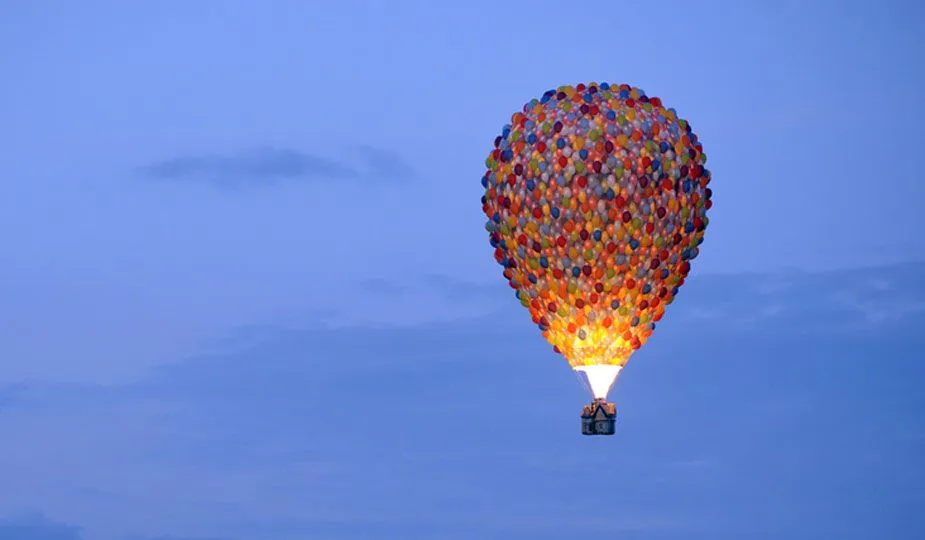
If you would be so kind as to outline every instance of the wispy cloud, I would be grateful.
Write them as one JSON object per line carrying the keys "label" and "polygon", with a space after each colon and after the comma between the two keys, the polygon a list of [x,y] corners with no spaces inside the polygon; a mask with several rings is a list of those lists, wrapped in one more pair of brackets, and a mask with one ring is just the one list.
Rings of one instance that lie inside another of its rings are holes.
{"label": "wispy cloud", "polygon": [[[772,322],[799,328],[803,331],[826,329],[830,330],[849,331],[860,328],[873,329],[881,325],[912,320],[925,314],[925,264],[870,269],[819,273],[790,273],[782,275],[742,274],[691,276],[682,288],[677,301],[667,308],[666,323],[670,325],[679,320],[713,321],[707,324],[724,330],[754,330]],[[419,298],[426,298],[456,307],[468,306],[478,313],[485,314],[517,304],[506,292],[510,290],[501,278],[492,282],[472,282],[451,276],[434,274],[421,276],[415,279],[372,279],[361,282],[358,287],[368,296],[386,298],[390,301],[407,303]]]}
{"label": "wispy cloud", "polygon": [[360,156],[360,162],[364,164],[369,174],[375,175],[384,179],[399,181],[403,181],[413,179],[416,174],[415,170],[402,158],[396,153],[379,148],[366,145],[362,145],[357,149]]}
{"label": "wispy cloud", "polygon": [[499,304],[498,300],[506,301],[509,299],[502,293],[507,289],[507,285],[500,279],[492,283],[486,283],[470,281],[447,275],[433,274],[427,274],[414,279],[391,280],[382,278],[375,278],[364,280],[359,283],[359,287],[369,294],[390,297],[406,297],[424,294],[435,296],[452,303],[474,303],[495,306]]}
{"label": "wispy cloud", "polygon": [[777,275],[699,275],[691,277],[681,290],[677,302],[668,308],[667,321],[682,318],[722,321],[723,330],[755,330],[773,320],[805,331],[828,330],[839,331],[872,330],[886,325],[916,320],[925,314],[925,264],[911,263],[884,267],[809,273],[795,271]]}
{"label": "wispy cloud", "polygon": [[910,297],[903,294],[882,294],[891,292],[891,288],[875,288],[869,291],[861,290],[845,290],[833,294],[832,298],[836,303],[861,317],[863,322],[872,325],[886,324],[903,320],[907,318],[925,313],[925,298]]}
{"label": "wispy cloud", "polygon": [[204,179],[213,181],[222,185],[232,185],[240,183],[272,183],[283,179],[302,178],[318,178],[339,179],[359,177],[359,173],[354,169],[335,161],[294,150],[270,148],[263,148],[233,154],[221,155],[191,155],[174,157],[156,162],[141,168],[141,173],[150,178],[168,180]]}
{"label": "wispy cloud", "polygon": [[124,540],[227,540],[227,537],[222,537],[210,536],[206,537],[200,536],[192,537],[194,536],[175,536],[171,535],[169,536],[138,537],[129,537]]}
{"label": "wispy cloud", "polygon": [[2,411],[5,407],[10,405],[15,402],[16,399],[20,394],[25,385],[21,384],[0,384],[0,411]]}
{"label": "wispy cloud", "polygon": [[0,519],[0,540],[84,540],[81,528],[77,526],[52,520],[40,513],[30,513],[21,515]]}
{"label": "wispy cloud", "polygon": [[409,282],[379,278],[371,278],[363,280],[358,283],[358,288],[367,294],[372,295],[393,297],[408,294],[416,290]]}
{"label": "wispy cloud", "polygon": [[335,181],[354,180],[377,181],[403,181],[414,177],[413,168],[401,157],[384,149],[362,146],[356,150],[357,158],[335,159],[288,148],[264,147],[221,154],[193,154],[171,157],[140,167],[137,171],[146,178],[168,181],[207,181],[223,187],[232,187],[246,185],[272,185],[283,181],[298,180]]}

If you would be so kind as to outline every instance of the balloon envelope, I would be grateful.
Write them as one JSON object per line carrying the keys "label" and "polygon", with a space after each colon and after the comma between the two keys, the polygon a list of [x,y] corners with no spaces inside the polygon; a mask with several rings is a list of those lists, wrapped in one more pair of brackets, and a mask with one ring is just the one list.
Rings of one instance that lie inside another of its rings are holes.
{"label": "balloon envelope", "polygon": [[592,84],[560,87],[528,102],[503,129],[487,159],[482,202],[490,244],[518,300],[528,311],[546,339],[577,370],[586,374],[596,398],[605,396],[620,369],[646,341],[678,293],[698,252],[709,221],[706,214],[711,205],[710,173],[705,167],[706,155],[690,124],[657,99],[630,85]]}

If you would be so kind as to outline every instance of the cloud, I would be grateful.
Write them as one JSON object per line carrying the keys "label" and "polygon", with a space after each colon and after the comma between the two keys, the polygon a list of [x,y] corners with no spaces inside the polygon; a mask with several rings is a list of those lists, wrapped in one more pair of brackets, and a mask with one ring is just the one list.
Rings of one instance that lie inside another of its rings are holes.
{"label": "cloud", "polygon": [[483,283],[464,280],[449,276],[441,275],[428,275],[421,280],[425,286],[438,293],[450,301],[492,301],[504,296],[498,292],[510,290],[501,276],[489,283]]}
{"label": "cloud", "polygon": [[[801,522],[807,537],[832,537],[849,525],[857,538],[875,536],[877,523],[911,522],[914,509],[924,504],[922,453],[920,420],[925,402],[919,387],[925,368],[918,357],[925,339],[913,324],[887,326],[875,332],[830,333],[789,318],[809,290],[823,293],[870,283],[870,272],[854,276],[793,275],[790,288],[773,294],[773,301],[792,310],[766,317],[758,332],[717,331],[711,319],[684,319],[663,326],[624,372],[614,394],[620,411],[619,436],[603,441],[580,437],[576,415],[585,399],[561,358],[553,354],[517,306],[505,305],[489,316],[400,327],[287,328],[268,324],[246,329],[219,350],[160,367],[141,380],[112,386],[43,385],[18,394],[14,406],[0,412],[0,479],[0,510],[25,503],[84,526],[84,540],[179,538],[279,539],[466,538],[550,540],[582,534],[612,534],[631,531],[653,538],[787,537],[787,523]],[[759,290],[762,280],[736,276],[696,279],[686,302],[727,305],[768,297]],[[451,296],[496,287],[437,277],[413,282]],[[912,298],[915,272],[871,271]],[[917,538],[915,523],[890,538]],[[399,299],[417,288],[384,290]],[[859,493],[873,493],[879,498],[875,509]],[[605,499],[604,516],[588,511]]]}
{"label": "cloud", "polygon": [[693,319],[714,320],[721,331],[736,330],[758,330],[770,322],[795,328],[798,332],[819,331],[874,331],[890,324],[913,324],[925,317],[925,263],[912,263],[900,265],[813,273],[794,271],[782,274],[692,275],[682,288],[676,303],[669,307],[665,324],[675,324],[675,319]]}
{"label": "cloud", "polygon": [[16,384],[0,384],[0,412],[6,407],[12,405],[26,388],[26,385],[22,383]]}
{"label": "cloud", "polygon": [[128,538],[125,540],[227,540],[227,537],[219,537],[211,536],[207,537],[177,536],[173,536],[171,535],[169,536],[139,537]]}
{"label": "cloud", "polygon": [[348,180],[380,181],[384,180],[403,181],[413,177],[413,170],[401,157],[388,151],[367,146],[357,148],[358,159],[331,159],[293,149],[265,147],[224,154],[178,156],[158,161],[139,168],[139,173],[145,177],[158,180],[190,180],[209,181],[219,186],[226,187],[246,185],[270,185],[289,180],[343,181]]}
{"label": "cloud", "polygon": [[[681,289],[677,301],[668,307],[664,325],[704,323],[707,329],[725,332],[761,330],[762,325],[770,323],[806,331],[872,331],[888,324],[906,324],[921,320],[925,314],[925,264],[920,263],[858,270],[846,270],[817,273],[791,272],[784,274],[692,275]],[[411,303],[420,298],[426,298],[428,304],[443,309],[469,307],[469,316],[494,313],[516,304],[511,290],[502,278],[488,282],[475,282],[444,275],[426,275],[415,279],[393,280],[378,278],[361,282],[358,287],[369,297],[383,298],[392,303]]]}
{"label": "cloud", "polygon": [[[538,520],[548,520],[542,528],[573,528],[594,532],[636,526],[631,514],[569,526],[571,516],[544,516],[518,494],[525,485],[536,491],[547,478],[530,466],[506,467],[536,453],[537,435],[560,455],[571,455],[561,442],[577,443],[577,439],[547,440],[544,414],[520,420],[518,429],[497,434],[502,407],[528,407],[539,414],[557,409],[511,393],[511,381],[542,389],[563,374],[561,366],[551,361],[544,370],[522,373],[545,349],[538,341],[504,340],[508,326],[479,321],[462,325],[438,324],[401,329],[360,328],[263,331],[264,338],[239,348],[163,367],[144,380],[116,387],[60,386],[20,404],[16,416],[3,419],[8,436],[0,450],[0,472],[9,484],[24,487],[27,502],[38,504],[46,486],[54,485],[60,506],[52,510],[74,512],[75,501],[91,516],[106,516],[107,527],[128,530],[131,524],[153,523],[167,534],[192,536],[364,538],[374,531],[413,539],[434,537],[427,531],[492,537],[492,531],[509,530],[513,539],[536,529]],[[578,389],[566,379],[558,391],[576,398]],[[505,466],[510,483],[497,485],[498,466]],[[499,501],[484,500],[487,485],[503,498]],[[574,410],[559,409],[564,430]],[[524,355],[521,361],[506,364],[498,359]],[[94,530],[105,525],[89,518],[86,527]],[[0,496],[0,507],[20,499]],[[188,534],[207,523],[215,529]]]}
{"label": "cloud", "polygon": [[365,293],[379,296],[396,297],[412,293],[417,289],[411,284],[406,282],[381,278],[371,278],[360,281],[357,285],[359,289]]}
{"label": "cloud", "polygon": [[174,180],[194,178],[209,179],[223,185],[231,185],[241,183],[273,183],[283,179],[302,178],[346,179],[359,177],[359,172],[338,162],[293,150],[264,148],[227,155],[193,155],[176,157],[156,162],[142,168],[141,172],[148,177],[165,180]]}
{"label": "cloud", "polygon": [[[392,298],[406,298],[411,295],[426,294],[433,295],[452,303],[464,302],[489,304],[498,305],[497,300],[504,295],[499,295],[499,291],[504,291],[507,287],[503,279],[496,280],[491,283],[483,283],[460,279],[452,276],[436,274],[429,274],[413,279],[402,279],[392,280],[381,278],[374,278],[361,281],[357,286],[368,294]],[[506,301],[507,297],[501,299]]]}
{"label": "cloud", "polygon": [[392,152],[366,145],[362,145],[357,149],[362,161],[367,166],[369,173],[383,178],[397,181],[401,181],[413,179],[416,173],[412,167],[404,160],[396,154]]}
{"label": "cloud", "polygon": [[51,520],[39,513],[31,513],[4,519],[0,519],[0,540],[84,540],[80,527]]}

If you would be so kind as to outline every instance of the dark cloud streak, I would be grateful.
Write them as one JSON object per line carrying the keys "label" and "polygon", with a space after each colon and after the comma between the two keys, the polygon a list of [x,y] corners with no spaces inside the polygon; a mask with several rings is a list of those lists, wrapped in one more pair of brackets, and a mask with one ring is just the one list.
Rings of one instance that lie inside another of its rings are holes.
{"label": "dark cloud streak", "polygon": [[202,155],[190,154],[165,159],[140,167],[137,172],[142,176],[150,179],[168,181],[209,181],[221,187],[229,187],[245,185],[273,185],[283,181],[299,180],[332,181],[405,181],[415,176],[412,167],[396,154],[385,150],[361,145],[356,159],[333,159],[293,149],[266,147],[225,154]]}
{"label": "dark cloud streak", "polygon": [[389,180],[396,181],[405,181],[415,178],[415,172],[411,166],[399,156],[392,152],[365,145],[361,145],[358,150],[362,159],[373,173]]}

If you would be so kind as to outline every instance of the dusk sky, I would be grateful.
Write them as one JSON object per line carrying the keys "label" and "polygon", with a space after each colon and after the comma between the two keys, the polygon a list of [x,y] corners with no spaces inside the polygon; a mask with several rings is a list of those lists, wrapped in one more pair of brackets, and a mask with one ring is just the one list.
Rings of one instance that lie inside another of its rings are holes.
{"label": "dusk sky", "polygon": [[[86,1],[0,0],[0,434],[0,540],[559,540],[591,535],[645,540],[925,539],[925,211],[925,186],[917,163],[925,114],[925,3],[910,1],[521,2],[337,1]],[[706,240],[680,295],[644,348],[634,355],[611,396],[619,410],[616,437],[582,438],[577,417],[587,397],[563,358],[553,353],[510,292],[488,244],[479,197],[485,158],[510,115],[550,88],[590,81],[634,84],[689,119],[708,154],[714,194]]]}

